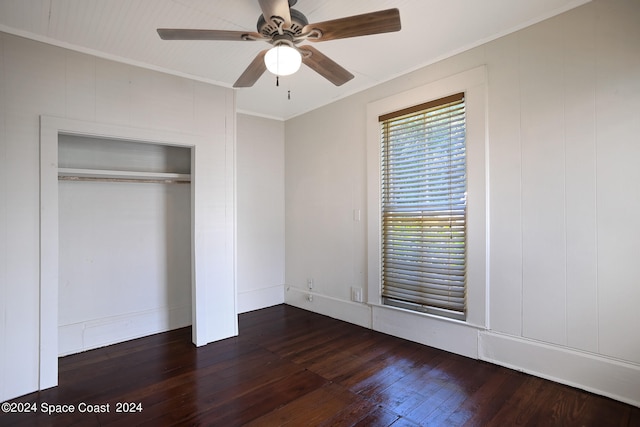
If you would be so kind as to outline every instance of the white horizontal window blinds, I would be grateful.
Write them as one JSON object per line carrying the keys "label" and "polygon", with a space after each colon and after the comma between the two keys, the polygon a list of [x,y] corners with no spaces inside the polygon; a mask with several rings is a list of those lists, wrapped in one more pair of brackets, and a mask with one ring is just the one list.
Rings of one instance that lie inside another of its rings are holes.
{"label": "white horizontal window blinds", "polygon": [[466,165],[465,142],[465,95],[461,93],[393,113],[380,116],[382,153],[381,164],[382,187],[381,191],[382,239],[382,295],[384,304],[464,320],[466,315]]}

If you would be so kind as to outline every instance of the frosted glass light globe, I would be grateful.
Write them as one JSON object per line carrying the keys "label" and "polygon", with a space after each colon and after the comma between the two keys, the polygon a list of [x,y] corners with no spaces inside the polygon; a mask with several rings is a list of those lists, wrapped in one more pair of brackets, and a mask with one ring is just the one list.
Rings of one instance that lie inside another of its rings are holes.
{"label": "frosted glass light globe", "polygon": [[300,68],[302,60],[301,54],[295,49],[287,45],[279,45],[269,50],[264,57],[265,65],[270,72],[278,76],[285,76],[293,74]]}

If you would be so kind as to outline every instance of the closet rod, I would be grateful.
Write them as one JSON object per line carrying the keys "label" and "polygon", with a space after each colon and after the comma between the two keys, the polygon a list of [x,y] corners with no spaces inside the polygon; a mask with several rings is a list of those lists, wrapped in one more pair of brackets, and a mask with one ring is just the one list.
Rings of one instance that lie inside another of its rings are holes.
{"label": "closet rod", "polygon": [[68,176],[58,176],[58,181],[83,181],[106,182],[117,182],[140,183],[155,183],[168,184],[172,183],[183,184],[188,184],[192,181],[189,179],[157,179],[145,178],[141,179],[133,178],[117,178],[113,177],[109,178],[105,177],[90,177]]}

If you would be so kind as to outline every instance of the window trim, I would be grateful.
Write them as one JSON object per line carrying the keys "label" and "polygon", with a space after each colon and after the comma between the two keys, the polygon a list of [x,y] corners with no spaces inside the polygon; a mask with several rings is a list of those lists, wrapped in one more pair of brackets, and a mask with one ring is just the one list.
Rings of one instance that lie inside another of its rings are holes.
{"label": "window trim", "polygon": [[381,157],[379,117],[388,114],[461,92],[465,92],[467,139],[467,240],[467,316],[465,321],[449,319],[430,314],[411,311],[414,315],[435,317],[439,319],[482,327],[489,327],[488,318],[488,216],[487,212],[488,182],[486,162],[488,158],[487,154],[486,75],[485,65],[367,104],[367,192],[368,244],[367,267],[367,302],[371,305],[383,307],[392,310],[406,310],[382,304],[381,291],[381,175]]}

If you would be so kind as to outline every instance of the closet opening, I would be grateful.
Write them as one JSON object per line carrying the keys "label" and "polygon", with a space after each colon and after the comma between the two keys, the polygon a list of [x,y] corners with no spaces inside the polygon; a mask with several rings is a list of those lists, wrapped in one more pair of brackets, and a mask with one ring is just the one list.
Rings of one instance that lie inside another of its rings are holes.
{"label": "closet opening", "polygon": [[58,356],[63,356],[182,327],[192,325],[192,207],[191,170],[192,148],[188,147],[81,135],[58,134]]}

